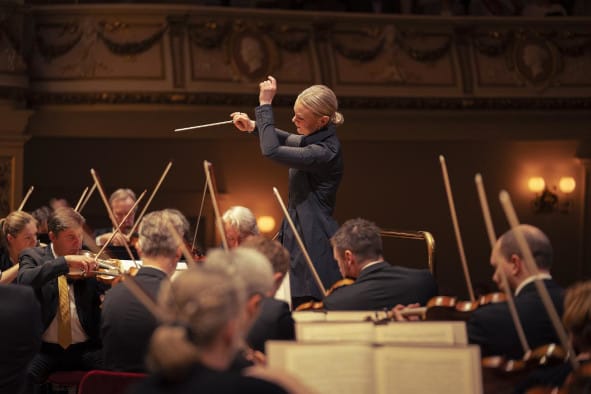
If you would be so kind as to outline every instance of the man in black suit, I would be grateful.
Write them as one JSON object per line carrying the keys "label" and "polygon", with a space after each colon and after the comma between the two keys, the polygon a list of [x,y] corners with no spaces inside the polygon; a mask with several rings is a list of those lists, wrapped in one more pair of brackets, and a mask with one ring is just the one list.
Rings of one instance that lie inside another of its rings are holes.
{"label": "man in black suit", "polygon": [[[495,270],[493,279],[502,290],[503,286],[501,274],[505,274],[510,290],[514,292],[515,305],[529,345],[533,349],[542,345],[559,342],[557,336],[539,296],[534,282],[536,278],[542,279],[550,295],[559,316],[563,313],[563,289],[552,280],[550,273],[553,260],[553,249],[547,236],[539,229],[530,225],[520,225],[518,229],[523,235],[533,254],[538,273],[530,271],[524,261],[522,253],[516,241],[515,230],[509,230],[498,239],[491,254],[491,264]],[[515,326],[508,309],[507,303],[497,303],[481,307],[474,312],[467,323],[469,342],[480,345],[482,356],[501,355],[511,358],[519,358],[523,356],[524,351],[520,343]]]}
{"label": "man in black suit", "polygon": [[[101,337],[103,342],[103,355],[105,368],[111,370],[133,372],[144,372],[146,368],[144,360],[152,333],[158,324],[155,317],[138,301],[125,285],[115,285],[105,296],[102,312]],[[139,231],[138,251],[142,259],[142,267],[134,278],[138,285],[150,296],[156,300],[162,281],[167,279],[174,273],[181,254],[179,246],[167,226],[170,222],[182,238],[188,230],[188,222],[180,212],[170,209],[161,211],[156,211],[146,215],[140,224]]]}
{"label": "man in black suit", "polygon": [[[34,290],[41,307],[43,330],[41,349],[31,362],[27,371],[29,383],[43,383],[52,371],[61,370],[89,370],[101,367],[99,350],[100,344],[98,333],[100,318],[100,297],[103,289],[93,276],[98,264],[90,257],[78,254],[82,243],[84,218],[70,207],[59,207],[51,215],[48,222],[49,235],[51,242],[48,246],[27,249],[21,253],[19,270],[17,279],[19,284],[30,285]],[[70,281],[74,274],[82,279]]]}
{"label": "man in black suit", "polygon": [[259,315],[253,324],[247,336],[247,342],[251,348],[257,351],[264,352],[264,348],[266,340],[291,340],[295,339],[294,323],[289,306],[286,302],[273,298],[284,279],[289,268],[290,260],[289,252],[278,242],[259,235],[248,237],[241,245],[241,246],[255,249],[267,257],[271,264],[274,272],[273,276],[274,282],[273,288],[261,302]]}
{"label": "man in black suit", "polygon": [[[112,246],[124,246],[124,244],[128,242],[124,235],[129,233],[133,228],[135,221],[135,209],[122,224],[121,222],[134,206],[136,199],[135,193],[131,189],[121,188],[113,192],[109,199],[109,204],[115,220],[117,224],[121,223],[120,227],[120,231],[113,239],[110,244]],[[100,246],[104,245],[111,236],[115,229],[111,227],[96,229],[94,233],[96,245]]]}
{"label": "man in black suit", "polygon": [[355,279],[354,283],[348,286],[338,288],[325,298],[323,303],[326,310],[378,310],[386,308],[391,308],[398,304],[425,303],[437,294],[437,285],[431,273],[427,270],[411,269],[392,265],[385,261],[382,255],[383,251],[382,242],[379,229],[373,222],[358,218],[345,222],[334,235],[331,239],[334,257],[338,263],[340,271],[343,276]]}
{"label": "man in black suit", "polygon": [[27,366],[33,357],[38,353],[41,343],[42,326],[41,319],[41,312],[39,304],[32,289],[28,286],[0,284],[0,291],[0,313],[0,350],[0,393],[21,393],[24,389]]}

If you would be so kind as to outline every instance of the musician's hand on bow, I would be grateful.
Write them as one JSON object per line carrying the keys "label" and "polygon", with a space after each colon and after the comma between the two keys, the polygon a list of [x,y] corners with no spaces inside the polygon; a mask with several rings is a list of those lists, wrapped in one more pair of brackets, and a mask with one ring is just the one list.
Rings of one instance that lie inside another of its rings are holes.
{"label": "musician's hand on bow", "polygon": [[95,272],[97,268],[97,263],[92,257],[84,255],[66,255],[64,257],[69,268],[69,275],[80,276],[89,276],[94,275],[93,272]]}
{"label": "musician's hand on bow", "polygon": [[415,308],[420,306],[419,302],[418,303],[410,304],[406,306],[399,304],[392,308],[391,313],[394,321],[407,321],[411,320],[414,321],[418,321],[420,317],[416,316],[404,316],[402,313],[403,310],[407,308]]}
{"label": "musician's hand on bow", "polygon": [[246,113],[239,112],[235,112],[230,115],[232,119],[233,123],[238,130],[248,132],[252,132],[256,127],[255,121],[251,120]]}
{"label": "musician's hand on bow", "polygon": [[271,104],[277,90],[277,86],[276,79],[269,75],[267,80],[260,83],[259,86],[260,91],[259,94],[259,101],[260,105]]}

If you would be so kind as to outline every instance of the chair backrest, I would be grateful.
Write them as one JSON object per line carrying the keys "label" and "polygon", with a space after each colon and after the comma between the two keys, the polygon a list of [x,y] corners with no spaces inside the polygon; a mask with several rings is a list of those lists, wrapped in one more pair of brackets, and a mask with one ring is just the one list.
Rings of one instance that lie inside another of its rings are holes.
{"label": "chair backrest", "polygon": [[147,376],[145,373],[119,372],[99,370],[91,370],[82,379],[78,388],[78,394],[99,394],[103,393],[114,394],[121,394],[126,392],[128,386],[143,379]]}
{"label": "chair backrest", "polygon": [[417,231],[397,230],[393,230],[381,229],[380,235],[383,237],[399,238],[406,239],[413,239],[424,240],[426,244],[427,250],[427,264],[430,271],[433,276],[436,277],[435,252],[435,241],[431,233],[426,231]]}

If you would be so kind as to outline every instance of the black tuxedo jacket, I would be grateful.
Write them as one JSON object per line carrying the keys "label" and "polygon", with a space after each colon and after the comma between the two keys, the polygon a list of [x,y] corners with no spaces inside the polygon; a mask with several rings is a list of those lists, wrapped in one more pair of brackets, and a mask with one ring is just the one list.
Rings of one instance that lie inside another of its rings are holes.
{"label": "black tuxedo jacket", "polygon": [[[105,368],[111,370],[133,372],[142,372],[146,371],[145,358],[151,336],[158,324],[155,318],[131,293],[126,286],[116,285],[106,293],[102,311],[101,335],[103,346],[103,356]],[[136,282],[150,296],[156,301],[161,282],[168,276],[163,271],[150,267],[142,267],[134,278]]]}
{"label": "black tuxedo jacket", "polygon": [[[68,273],[69,269],[64,257],[53,257],[50,244],[48,246],[27,249],[21,253],[19,260],[20,264],[17,280],[19,284],[29,285],[33,287],[37,298],[41,306],[43,329],[46,330],[55,316],[58,308],[59,296],[57,277]],[[90,341],[99,344],[100,307],[100,296],[104,291],[104,287],[92,277],[73,281],[76,307],[81,324]]]}
{"label": "black tuxedo jacket", "polygon": [[23,388],[26,376],[27,366],[33,357],[40,350],[42,330],[40,307],[31,288],[27,286],[21,286],[13,284],[0,285],[0,393],[20,393]]}
{"label": "black tuxedo jacket", "polygon": [[267,340],[293,340],[295,337],[294,324],[288,304],[282,301],[272,298],[267,298],[262,301],[259,315],[249,332],[247,338],[247,342],[252,349],[264,352],[264,345]]}
{"label": "black tuxedo jacket", "polygon": [[[523,356],[523,349],[519,341],[515,327],[508,308],[507,303],[496,303],[481,307],[474,312],[467,323],[467,330],[470,343],[481,345],[481,356],[500,355],[515,359]],[[560,343],[552,324],[538,294],[535,283],[528,283],[515,298],[515,305],[529,345],[532,349],[550,343]],[[545,280],[548,291],[560,317],[563,311],[563,289],[552,280]]]}
{"label": "black tuxedo jacket", "polygon": [[431,273],[427,270],[412,269],[398,266],[393,266],[386,262],[380,262],[362,270],[359,276],[352,285],[339,288],[323,300],[325,309],[330,310],[380,310],[385,308],[390,309],[399,303],[404,305],[415,303],[426,304],[429,299],[437,295],[437,285]]}

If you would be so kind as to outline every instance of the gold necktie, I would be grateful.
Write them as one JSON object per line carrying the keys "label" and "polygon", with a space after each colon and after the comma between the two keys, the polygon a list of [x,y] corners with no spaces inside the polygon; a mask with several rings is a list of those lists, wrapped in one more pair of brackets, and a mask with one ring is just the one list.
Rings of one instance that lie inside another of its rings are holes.
{"label": "gold necktie", "polygon": [[58,276],[59,304],[59,308],[57,316],[58,322],[58,343],[65,349],[72,343],[70,310],[69,289],[65,275]]}

